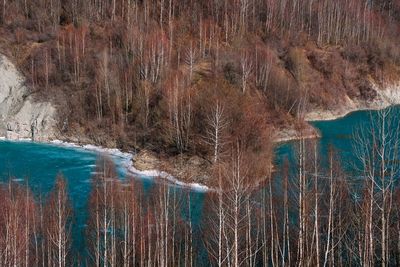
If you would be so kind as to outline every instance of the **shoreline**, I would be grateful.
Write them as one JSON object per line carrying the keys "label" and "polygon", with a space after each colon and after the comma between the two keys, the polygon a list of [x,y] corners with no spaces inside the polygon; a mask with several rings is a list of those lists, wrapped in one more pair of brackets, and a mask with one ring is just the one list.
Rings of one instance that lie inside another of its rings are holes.
{"label": "shoreline", "polygon": [[[133,160],[136,155],[132,152],[125,152],[117,148],[108,148],[91,144],[81,144],[55,139],[45,139],[43,140],[33,141],[34,143],[41,144],[47,144],[62,147],[79,149],[107,155],[121,160],[121,165],[126,169],[127,173],[143,179],[156,179],[164,181],[173,186],[184,188],[188,188],[197,192],[207,192],[215,190],[203,184],[197,183],[187,183],[180,180],[167,172],[154,169],[144,170],[135,169]],[[342,118],[353,112],[384,109],[392,106],[400,104],[400,96],[400,92],[396,92],[399,96],[392,102],[384,102],[380,100],[367,103],[362,106],[337,109],[335,111],[325,110],[318,110],[307,113],[305,117],[306,122],[321,121],[328,121]],[[321,137],[318,131],[312,125],[308,124],[307,129],[308,133],[301,135],[298,130],[288,128],[279,130],[281,136],[274,139],[273,142],[278,145],[282,143],[298,140],[302,138],[309,139],[315,139]],[[0,141],[20,142],[33,142],[29,138],[21,138],[11,139],[4,136],[0,136]]]}
{"label": "shoreline", "polygon": [[[400,104],[400,82],[385,87],[385,89],[379,89],[375,84],[373,87],[378,94],[373,101],[366,101],[352,100],[348,97],[342,106],[332,110],[328,110],[316,109],[307,113],[305,117],[306,124],[303,135],[295,128],[278,129],[279,133],[273,140],[274,144],[279,144],[301,139],[301,138],[312,139],[321,137],[317,129],[308,122],[317,121],[328,121],[342,118],[353,112],[369,110],[379,110]],[[33,141],[36,143],[51,144],[63,147],[75,148],[104,154],[121,159],[122,163],[121,165],[126,169],[127,173],[145,179],[157,179],[165,181],[171,185],[190,189],[199,192],[213,191],[213,189],[204,184],[196,183],[187,183],[180,180],[167,172],[155,169],[141,170],[135,169],[133,160],[136,154],[132,152],[125,152],[116,148],[108,148],[91,144],[81,144],[55,139],[47,138],[43,140]],[[14,141],[17,142],[32,141],[28,138],[17,138],[15,139],[7,138],[8,135],[0,138],[0,140]]]}
{"label": "shoreline", "polygon": [[200,192],[204,192],[211,191],[209,187],[205,185],[197,183],[186,183],[163,171],[157,170],[146,170],[140,171],[134,167],[133,161],[135,154],[131,152],[124,152],[119,149],[115,148],[107,148],[100,146],[89,144],[80,145],[75,143],[67,142],[58,139],[45,142],[47,143],[65,147],[69,147],[87,150],[105,154],[122,159],[122,165],[127,171],[127,173],[139,177],[143,179],[161,179],[167,182],[172,185],[177,186],[184,188],[189,188],[196,191]]}
{"label": "shoreline", "polygon": [[[157,179],[165,181],[171,185],[180,187],[184,188],[188,188],[197,192],[206,192],[213,190],[207,186],[203,184],[195,183],[186,183],[163,171],[157,170],[147,170],[141,171],[135,168],[133,164],[133,159],[135,156],[135,154],[131,152],[124,152],[119,149],[115,148],[107,148],[91,144],[79,144],[71,142],[67,142],[62,140],[56,139],[52,140],[48,140],[38,141],[33,141],[34,143],[41,144],[46,144],[53,145],[61,147],[79,149],[98,153],[107,155],[121,160],[121,164],[126,170],[128,175],[130,174],[143,179]],[[8,139],[5,136],[0,137],[0,141],[21,142],[32,142],[30,138]]]}
{"label": "shoreline", "polygon": [[310,133],[301,135],[299,132],[292,129],[284,129],[287,131],[292,133],[282,137],[278,136],[272,141],[276,144],[298,140],[302,138],[308,139],[319,138],[321,137],[316,128],[312,126],[309,122],[322,121],[328,121],[340,119],[354,112],[361,111],[376,111],[388,108],[392,106],[400,105],[400,81],[397,83],[391,84],[384,86],[384,89],[380,88],[375,84],[372,86],[377,94],[375,98],[371,101],[353,100],[347,97],[344,104],[341,107],[331,110],[316,109],[305,114],[304,119],[314,131],[311,135]]}
{"label": "shoreline", "polygon": [[400,104],[400,81],[397,83],[395,83],[384,86],[384,88],[380,88],[374,83],[372,87],[377,94],[375,98],[371,101],[353,100],[347,97],[343,106],[334,110],[325,110],[317,109],[313,111],[308,112],[305,116],[305,121],[309,122],[316,121],[326,121],[339,119],[344,117],[348,115],[353,112],[360,111],[376,111],[391,107]]}

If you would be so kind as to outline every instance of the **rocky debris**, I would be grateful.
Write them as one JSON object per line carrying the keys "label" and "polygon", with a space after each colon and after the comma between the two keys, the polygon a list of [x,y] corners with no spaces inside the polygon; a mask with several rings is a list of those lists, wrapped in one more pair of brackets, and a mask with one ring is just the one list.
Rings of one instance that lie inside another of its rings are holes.
{"label": "rocky debris", "polygon": [[157,170],[160,166],[161,165],[157,155],[154,153],[148,150],[142,149],[144,150],[142,150],[136,154],[133,160],[133,166],[140,171],[151,170]]}
{"label": "rocky debris", "polygon": [[54,131],[56,111],[55,107],[49,102],[39,102],[34,100],[33,96],[25,85],[25,81],[23,77],[20,73],[7,57],[0,54],[0,135],[10,139],[33,138],[36,140],[47,140],[54,135]]}
{"label": "rocky debris", "polygon": [[193,182],[197,183],[208,184],[211,171],[211,163],[207,160],[198,156],[194,155],[189,155],[185,154],[166,157],[168,156],[158,155],[148,150],[142,150],[136,154],[133,160],[133,166],[140,171],[155,170],[165,171],[173,176],[178,179],[185,182]]}
{"label": "rocky debris", "polygon": [[293,140],[298,140],[302,138],[310,139],[314,138],[318,138],[321,136],[320,135],[316,129],[309,124],[306,124],[300,129],[296,127],[290,127],[279,129],[276,131],[276,135],[274,137],[274,141],[278,143],[285,142]]}
{"label": "rocky debris", "polygon": [[208,184],[211,170],[211,163],[207,160],[198,156],[187,155],[183,154],[184,155],[179,155],[171,159],[170,167],[167,171],[175,176],[180,178],[185,181],[199,183],[204,184]]}
{"label": "rocky debris", "polygon": [[294,120],[293,122],[288,125],[284,125],[276,128],[273,132],[274,133],[273,137],[273,141],[277,143],[285,142],[293,140],[298,140],[302,138],[308,139],[319,138],[320,134],[317,129],[315,129],[312,125],[305,121]]}

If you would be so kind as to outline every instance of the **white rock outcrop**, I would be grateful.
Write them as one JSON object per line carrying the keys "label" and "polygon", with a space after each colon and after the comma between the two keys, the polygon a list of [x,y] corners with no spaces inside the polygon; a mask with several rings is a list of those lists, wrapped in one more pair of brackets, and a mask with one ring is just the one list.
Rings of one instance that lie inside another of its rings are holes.
{"label": "white rock outcrop", "polygon": [[346,115],[351,112],[361,110],[378,110],[386,108],[390,106],[396,105],[400,105],[400,82],[396,83],[389,83],[382,86],[378,86],[377,84],[371,82],[371,88],[376,92],[376,96],[373,100],[365,101],[367,100],[350,99],[347,95],[344,102],[339,104],[336,108],[330,110],[324,109],[315,108],[309,112],[305,116],[305,120],[308,121],[331,120],[337,119]]}
{"label": "white rock outcrop", "polygon": [[35,140],[47,140],[54,136],[54,127],[56,123],[56,108],[49,102],[39,102],[34,100],[29,90],[25,85],[25,79],[8,58],[0,54],[0,135],[10,139],[21,139],[34,137]]}
{"label": "white rock outcrop", "polygon": [[[400,82],[388,83],[378,86],[375,82],[370,82],[371,88],[375,91],[376,95],[372,100],[351,99],[347,94],[344,99],[335,107],[330,109],[315,107],[309,112],[305,113],[304,119],[309,122],[314,121],[319,121],[334,120],[345,116],[351,112],[362,110],[379,110],[395,105],[400,105]],[[301,134],[297,129],[289,128],[279,129],[274,136],[274,142],[284,142],[301,138],[315,138],[319,136],[318,132],[315,128],[313,132],[310,127],[303,130]]]}

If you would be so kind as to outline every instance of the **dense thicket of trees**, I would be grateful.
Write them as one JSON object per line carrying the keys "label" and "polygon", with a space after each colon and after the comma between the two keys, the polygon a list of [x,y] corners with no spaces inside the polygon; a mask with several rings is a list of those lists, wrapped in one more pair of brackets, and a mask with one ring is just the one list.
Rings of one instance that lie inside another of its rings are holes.
{"label": "dense thicket of trees", "polygon": [[1,201],[0,208],[1,212],[0,219],[1,222],[0,233],[0,266],[67,266],[73,263],[73,259],[68,257],[71,244],[71,225],[72,211],[70,207],[66,189],[66,185],[63,177],[59,176],[56,180],[54,188],[46,200],[46,201],[35,199],[27,186],[23,186],[12,182],[1,186]]}
{"label": "dense thicket of trees", "polygon": [[[370,77],[378,83],[385,79],[395,79],[400,61],[400,51],[398,47],[400,5],[395,1],[367,0],[305,0],[276,1],[246,0],[235,1],[119,0],[66,1],[54,0],[4,0],[1,4],[1,48],[13,57],[28,78],[32,92],[59,105],[60,130],[64,135],[87,137],[99,143],[111,143],[117,146],[145,146],[170,153],[190,152],[206,155],[215,160],[222,143],[210,135],[210,131],[224,131],[224,138],[234,140],[239,136],[256,151],[261,144],[247,130],[248,120],[258,121],[251,126],[257,132],[294,122],[300,107],[303,103],[328,107],[335,104],[347,94],[352,98],[370,99],[374,95],[371,89]],[[223,126],[212,121],[219,117],[223,118]]]}

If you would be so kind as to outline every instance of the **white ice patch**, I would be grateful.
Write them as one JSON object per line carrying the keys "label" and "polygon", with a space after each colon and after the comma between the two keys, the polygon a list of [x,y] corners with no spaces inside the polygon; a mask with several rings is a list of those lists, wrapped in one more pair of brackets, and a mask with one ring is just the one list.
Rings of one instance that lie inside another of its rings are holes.
{"label": "white ice patch", "polygon": [[[118,149],[114,148],[105,148],[100,146],[90,145],[81,145],[56,139],[47,142],[54,145],[70,148],[81,149],[111,156],[118,159],[121,166],[126,169],[128,174],[132,174],[147,179],[154,179],[159,178],[163,179],[169,183],[176,186],[186,188],[199,192],[206,192],[212,190],[205,185],[197,183],[186,183],[179,180],[175,177],[163,171],[155,170],[147,170],[141,171],[137,169],[133,166],[133,159],[135,154],[131,152],[124,152]],[[17,142],[32,141],[28,138],[21,138],[17,140],[11,140]],[[0,137],[0,140],[8,140],[4,137]]]}
{"label": "white ice patch", "polygon": [[54,140],[49,143],[65,147],[84,149],[84,150],[93,151],[104,154],[109,155],[120,160],[121,166],[125,168],[128,173],[145,178],[150,179],[161,178],[174,185],[181,187],[189,188],[195,191],[202,192],[206,192],[210,190],[210,188],[204,185],[197,183],[186,183],[181,181],[177,179],[173,176],[163,171],[155,170],[147,170],[141,171],[135,168],[133,164],[134,153],[126,152],[122,152],[121,150],[114,148],[105,148],[100,146],[90,145],[80,145],[73,143],[66,142],[59,140]]}

